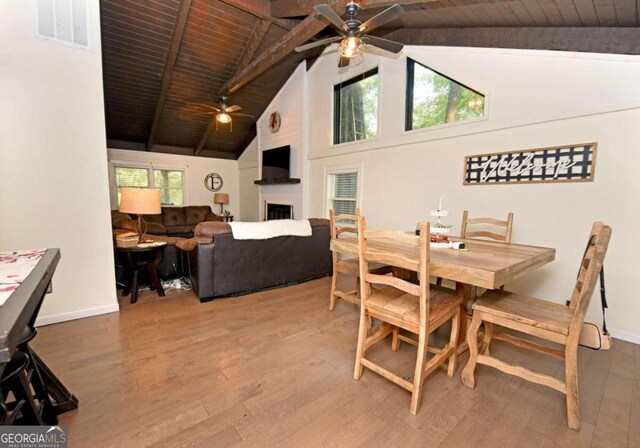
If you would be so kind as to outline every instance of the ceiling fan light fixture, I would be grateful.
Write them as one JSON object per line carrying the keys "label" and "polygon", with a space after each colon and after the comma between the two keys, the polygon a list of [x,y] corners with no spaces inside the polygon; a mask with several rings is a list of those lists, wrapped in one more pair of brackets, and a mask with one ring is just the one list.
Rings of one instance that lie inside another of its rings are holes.
{"label": "ceiling fan light fixture", "polygon": [[226,124],[231,122],[232,120],[231,116],[225,112],[221,112],[216,116],[216,120],[220,123]]}
{"label": "ceiling fan light fixture", "polygon": [[349,58],[353,58],[357,57],[363,53],[365,49],[365,43],[360,37],[356,36],[350,36],[343,39],[339,44],[338,51],[342,57]]}

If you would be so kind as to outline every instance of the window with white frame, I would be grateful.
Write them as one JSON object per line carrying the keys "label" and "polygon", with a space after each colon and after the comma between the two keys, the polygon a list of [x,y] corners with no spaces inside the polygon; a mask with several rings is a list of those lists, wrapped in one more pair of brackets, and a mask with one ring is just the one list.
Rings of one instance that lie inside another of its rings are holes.
{"label": "window with white frame", "polygon": [[334,170],[328,173],[327,184],[327,216],[330,209],[334,210],[335,214],[354,214],[358,205],[358,180],[359,174],[357,169]]}
{"label": "window with white frame", "polygon": [[181,206],[185,205],[184,184],[184,171],[177,169],[160,169],[149,167],[143,167],[114,165],[115,181],[118,205],[120,203],[121,191],[121,187],[155,188],[161,190],[161,206]]}

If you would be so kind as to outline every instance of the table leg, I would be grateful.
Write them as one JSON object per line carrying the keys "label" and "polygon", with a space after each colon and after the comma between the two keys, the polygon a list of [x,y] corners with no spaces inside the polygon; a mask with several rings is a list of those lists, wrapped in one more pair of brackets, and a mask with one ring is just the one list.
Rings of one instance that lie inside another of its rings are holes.
{"label": "table leg", "polygon": [[152,262],[147,265],[147,269],[149,273],[152,284],[154,288],[161,297],[165,296],[165,292],[159,279],[157,275],[157,268],[161,262],[163,257],[163,248],[158,248],[155,252],[155,258]]}
{"label": "table leg", "polygon": [[160,281],[159,280],[156,269],[152,264],[147,264],[147,268],[153,287],[158,294],[158,295],[162,297],[165,296],[165,292]]}
{"label": "table leg", "polygon": [[464,353],[469,349],[466,340],[467,334],[467,319],[466,308],[472,292],[472,286],[462,283],[456,282],[456,290],[458,297],[462,298],[461,313],[461,317],[459,327],[458,344],[457,342],[458,350],[458,354],[460,355]]}
{"label": "table leg", "polygon": [[138,270],[136,267],[133,272],[131,290],[131,298],[130,303],[133,304],[137,302],[138,290]]}
{"label": "table leg", "polygon": [[78,400],[62,383],[37,354],[32,348],[31,353],[33,357],[33,361],[41,376],[46,390],[47,392],[55,402],[54,407],[55,414],[61,414],[77,408],[78,406]]}

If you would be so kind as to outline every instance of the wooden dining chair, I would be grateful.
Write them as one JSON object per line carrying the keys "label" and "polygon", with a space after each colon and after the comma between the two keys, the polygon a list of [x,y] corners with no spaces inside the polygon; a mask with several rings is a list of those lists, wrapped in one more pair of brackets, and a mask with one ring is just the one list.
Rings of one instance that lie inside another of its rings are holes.
{"label": "wooden dining chair", "polygon": [[[460,237],[463,238],[488,238],[497,241],[505,242],[509,243],[511,240],[511,236],[513,220],[513,213],[508,213],[507,220],[505,221],[492,218],[468,218],[468,211],[465,210],[463,214]],[[497,233],[485,230],[470,230],[468,225],[488,225],[500,228],[504,228],[504,233]]]}
{"label": "wooden dining chair", "polygon": [[[334,310],[337,298],[356,304],[360,304],[359,293],[358,279],[359,273],[359,262],[357,256],[345,259],[340,258],[340,253],[349,253],[346,251],[340,252],[341,247],[338,239],[341,234],[349,233],[353,236],[357,235],[356,221],[358,216],[360,216],[360,210],[356,207],[355,215],[347,214],[342,214],[336,215],[334,210],[330,208],[330,227],[331,239],[334,240],[334,249],[332,253],[333,267],[332,282],[330,295],[329,310]],[[340,273],[350,275],[356,278],[356,289],[349,291],[338,290],[338,279]],[[370,267],[376,274],[386,274],[391,272],[391,267],[383,265],[379,263],[372,263]],[[343,222],[342,226],[337,223]],[[350,224],[343,224],[346,222]]]}
{"label": "wooden dining chair", "polygon": [[[475,368],[478,363],[490,366],[532,382],[550,387],[566,395],[567,419],[568,427],[575,430],[580,429],[577,368],[577,354],[579,338],[584,320],[606,253],[612,229],[601,222],[595,222],[592,228],[587,249],[581,263],[578,277],[569,304],[565,305],[503,291],[494,290],[484,294],[473,306],[473,319],[467,335],[470,352],[470,359],[462,374],[462,382],[472,389],[475,385]],[[493,338],[516,346],[559,358],[565,361],[565,381],[504,362],[490,355],[489,346]],[[495,332],[493,328],[494,324],[549,341],[564,345],[564,350],[558,350],[507,334]],[[485,326],[485,332],[480,350],[478,346],[478,330],[483,322]]]}
{"label": "wooden dining chair", "polygon": [[[357,217],[359,249],[361,310],[354,378],[360,380],[364,366],[412,392],[410,412],[415,415],[419,409],[424,380],[432,372],[448,360],[448,375],[453,377],[457,364],[457,342],[460,320],[461,298],[439,291],[431,291],[429,282],[430,240],[429,223],[420,224],[420,237],[395,230],[367,230],[365,217]],[[418,335],[415,370],[412,383],[365,358],[366,351],[373,345],[391,334],[393,338],[392,351],[399,348],[398,329],[403,329]],[[373,261],[418,273],[418,285],[396,277],[372,274],[368,268]],[[449,340],[443,348],[428,348],[429,334],[449,320],[453,320]],[[389,251],[372,250],[367,247],[370,240],[380,238],[389,243]],[[419,256],[419,260],[408,258],[401,253],[393,253],[398,244],[416,252]],[[376,332],[367,337],[369,318],[379,319],[382,323]],[[427,352],[436,353],[427,362]],[[373,289],[372,284],[379,285]]]}
{"label": "wooden dining chair", "polygon": [[[504,221],[492,218],[469,218],[467,209],[463,213],[460,235],[461,238],[487,238],[502,242],[510,243],[513,223],[513,213],[508,213],[507,220]],[[469,230],[469,225],[473,226],[474,225],[494,226],[500,228],[504,228],[504,233],[497,233],[485,230]],[[441,286],[443,280],[440,276],[436,280],[436,285]]]}

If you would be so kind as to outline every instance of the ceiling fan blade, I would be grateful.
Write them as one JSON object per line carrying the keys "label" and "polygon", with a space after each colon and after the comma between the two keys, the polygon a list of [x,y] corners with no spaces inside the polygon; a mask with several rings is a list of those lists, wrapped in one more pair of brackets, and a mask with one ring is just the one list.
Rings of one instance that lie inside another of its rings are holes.
{"label": "ceiling fan blade", "polygon": [[405,13],[404,9],[400,5],[396,4],[378,14],[370,19],[364,23],[360,25],[359,30],[361,32],[369,32],[376,28],[400,17]]}
{"label": "ceiling fan blade", "polygon": [[184,104],[180,109],[187,112],[198,112],[208,110],[218,110],[218,109],[208,104],[204,103],[193,103],[189,104]]}
{"label": "ceiling fan blade", "polygon": [[241,113],[235,113],[234,112],[233,117],[247,118],[251,119],[255,119],[255,116],[247,114]]}
{"label": "ceiling fan blade", "polygon": [[242,107],[241,107],[237,105],[234,105],[227,107],[225,110],[226,113],[231,113],[237,111],[242,110]]}
{"label": "ceiling fan blade", "polygon": [[344,31],[348,31],[349,27],[331,7],[326,4],[314,5],[314,9],[316,13],[322,16],[331,23],[339,29]]}
{"label": "ceiling fan blade", "polygon": [[338,68],[348,67],[346,66],[348,66],[350,62],[350,58],[345,57],[341,56],[338,64]]}
{"label": "ceiling fan blade", "polygon": [[387,51],[397,54],[403,49],[404,45],[397,42],[392,41],[385,39],[373,36],[363,36],[363,40],[367,43]]}
{"label": "ceiling fan blade", "polygon": [[304,45],[296,47],[295,50],[297,52],[303,52],[310,49],[320,46],[325,45],[341,40],[343,38],[340,36],[336,36],[334,37],[328,38],[317,41]]}

